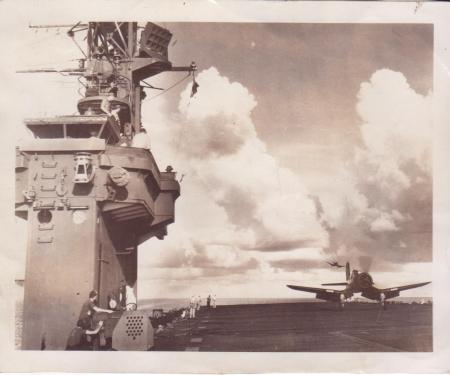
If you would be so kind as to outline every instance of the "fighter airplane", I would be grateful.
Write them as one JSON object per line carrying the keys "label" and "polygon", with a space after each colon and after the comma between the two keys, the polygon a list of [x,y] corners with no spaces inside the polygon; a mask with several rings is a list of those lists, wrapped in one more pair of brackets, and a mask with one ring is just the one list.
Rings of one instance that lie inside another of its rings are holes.
{"label": "fighter airplane", "polygon": [[329,262],[327,261],[326,263],[333,267],[342,268],[345,266],[339,264],[337,261]]}
{"label": "fighter airplane", "polygon": [[377,288],[374,284],[372,277],[368,272],[362,272],[355,269],[350,273],[350,265],[348,261],[346,264],[346,282],[328,283],[321,285],[325,286],[346,286],[343,290],[310,287],[293,285],[287,285],[287,287],[295,290],[313,293],[316,293],[316,299],[339,302],[341,310],[343,309],[347,299],[351,297],[356,293],[360,293],[363,297],[380,302],[380,306],[386,309],[385,300],[399,296],[401,291],[419,287],[429,284],[431,282],[425,282],[389,288]]}

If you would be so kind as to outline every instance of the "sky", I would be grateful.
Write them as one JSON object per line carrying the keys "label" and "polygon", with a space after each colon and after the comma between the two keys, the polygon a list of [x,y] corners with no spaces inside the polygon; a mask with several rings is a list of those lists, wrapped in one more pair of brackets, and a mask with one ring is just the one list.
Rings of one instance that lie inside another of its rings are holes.
{"label": "sky", "polygon": [[[176,218],[163,242],[153,238],[139,247],[139,296],[143,298],[185,297],[213,293],[220,297],[312,297],[287,289],[286,284],[317,286],[322,283],[344,281],[343,271],[330,268],[326,261],[350,262],[356,269],[366,268],[368,264],[377,286],[384,287],[431,280],[432,258],[432,181],[431,114],[433,71],[433,26],[424,24],[274,24],[202,23],[163,23],[173,34],[169,56],[174,65],[187,65],[194,60],[199,68],[195,78],[200,85],[196,95],[190,99],[191,80],[187,79],[163,95],[156,91],[147,91],[147,98],[143,103],[143,121],[151,137],[152,151],[161,169],[170,164],[177,172],[181,185],[181,195],[176,204]],[[14,58],[2,63],[5,87],[23,107],[8,116],[9,123],[21,124],[23,117],[75,113],[78,84],[74,78],[55,75],[10,75],[13,70],[21,68],[76,66],[80,53],[60,29],[31,31],[23,22],[10,26],[16,37],[4,41],[6,50],[14,51]],[[155,86],[168,87],[182,78],[184,73],[167,73],[147,80]],[[11,268],[24,260],[25,240],[22,235],[16,246],[21,249],[6,259]],[[407,292],[403,295],[432,295],[430,286]],[[18,141],[27,136],[19,125],[15,130]],[[20,234],[25,224],[17,219],[14,227]]]}

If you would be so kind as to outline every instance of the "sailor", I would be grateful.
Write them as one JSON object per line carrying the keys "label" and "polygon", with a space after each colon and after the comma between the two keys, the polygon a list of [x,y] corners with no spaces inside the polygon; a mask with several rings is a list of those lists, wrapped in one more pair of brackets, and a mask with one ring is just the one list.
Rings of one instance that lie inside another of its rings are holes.
{"label": "sailor", "polygon": [[134,132],[130,122],[126,122],[124,125],[124,133],[120,140],[120,146],[126,147],[130,147],[132,143]]}
{"label": "sailor", "polygon": [[126,280],[122,280],[121,279],[118,293],[119,297],[119,305],[122,310],[132,311],[136,310],[137,306],[137,301],[134,292],[133,288],[127,284]]}
{"label": "sailor", "polygon": [[134,290],[131,286],[127,285],[126,286],[126,310],[129,311],[135,311],[137,308],[137,300],[135,295]]}
{"label": "sailor", "polygon": [[102,100],[100,107],[101,110],[105,113],[111,116],[112,114],[111,101],[115,99],[117,97],[117,93],[118,91],[117,87],[114,86],[110,88],[108,92],[108,96],[105,96]]}
{"label": "sailor", "polygon": [[208,295],[207,300],[207,308],[210,309],[211,305],[211,295]]}
{"label": "sailor", "polygon": [[90,138],[98,138],[98,131],[95,129],[90,129],[89,132]]}
{"label": "sailor", "polygon": [[113,56],[113,60],[115,64],[119,64],[122,58],[122,57],[119,51],[118,50],[113,48],[111,52],[112,52]]}
{"label": "sailor", "polygon": [[199,311],[201,306],[201,298],[199,295],[196,302],[196,310]]}
{"label": "sailor", "polygon": [[112,86],[108,92],[108,96],[103,98],[102,103],[101,101],[100,109],[109,116],[113,117],[120,127],[120,133],[124,133],[120,123],[120,119],[118,114],[120,111],[120,107],[119,107],[115,109],[112,108],[111,102],[116,99],[118,91],[118,90],[117,86],[113,85]]}
{"label": "sailor", "polygon": [[94,112],[91,106],[88,106],[87,110],[84,112],[84,115],[87,115],[91,116],[89,115],[94,115]]}
{"label": "sailor", "polygon": [[126,306],[126,283],[123,279],[122,281],[121,279],[118,291],[118,295],[119,307],[120,309],[125,310]]}
{"label": "sailor", "polygon": [[[83,329],[87,335],[97,334],[103,326],[104,320],[108,319],[107,318],[107,314],[113,313],[113,311],[108,309],[103,309],[97,306],[96,302],[98,295],[97,291],[94,290],[89,293],[89,298],[82,306],[77,325]],[[101,343],[104,342],[104,337],[100,338]],[[101,336],[104,333],[100,332]]]}
{"label": "sailor", "polygon": [[216,307],[216,295],[214,294],[212,298],[212,306],[214,310]]}
{"label": "sailor", "polygon": [[142,148],[150,150],[150,139],[144,127],[141,127],[138,132],[133,138],[132,142],[131,147]]}
{"label": "sailor", "polygon": [[195,318],[196,306],[196,301],[194,296],[192,296],[190,300],[189,309],[189,318]]}

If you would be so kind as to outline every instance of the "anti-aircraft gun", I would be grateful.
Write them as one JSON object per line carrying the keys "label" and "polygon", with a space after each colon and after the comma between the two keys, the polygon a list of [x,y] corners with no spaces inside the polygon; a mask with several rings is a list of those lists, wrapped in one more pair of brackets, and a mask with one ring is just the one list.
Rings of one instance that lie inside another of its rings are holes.
{"label": "anti-aircraft gun", "polygon": [[[122,279],[137,292],[137,246],[153,236],[162,240],[167,233],[167,226],[174,221],[174,204],[180,193],[180,186],[170,165],[164,172],[160,170],[147,146],[133,142],[142,134],[141,102],[145,96],[144,86],[151,87],[144,79],[166,71],[185,71],[194,77],[196,66],[173,67],[168,58],[168,47],[172,34],[167,30],[149,22],[143,28],[135,22],[90,22],[70,26],[67,35],[75,40],[75,33],[86,32],[87,47],[77,68],[58,71],[81,77],[84,84],[84,95],[77,104],[79,114],[75,115],[28,119],[24,122],[36,139],[23,142],[16,150],[16,187],[15,214],[28,221],[28,239],[24,294],[22,349],[66,349],[68,339],[76,326],[81,307],[92,290],[98,290],[98,305],[105,307]],[[110,338],[114,349],[149,349],[153,336],[149,320],[145,313],[139,311],[119,312],[111,315],[105,323],[105,336]]]}

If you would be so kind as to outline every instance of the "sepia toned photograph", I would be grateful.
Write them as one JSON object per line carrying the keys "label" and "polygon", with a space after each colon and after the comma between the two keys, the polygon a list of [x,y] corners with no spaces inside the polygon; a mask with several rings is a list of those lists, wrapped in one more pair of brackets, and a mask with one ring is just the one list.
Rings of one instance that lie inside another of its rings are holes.
{"label": "sepia toned photograph", "polygon": [[10,140],[7,168],[14,170],[11,198],[14,202],[13,242],[0,253],[10,287],[3,289],[14,305],[11,348],[17,356],[65,352],[65,358],[81,358],[99,351],[106,355],[163,355],[220,355],[223,362],[239,353],[328,354],[332,356],[395,353],[432,356],[436,348],[436,278],[434,192],[436,141],[435,124],[436,25],[431,21],[409,22],[322,22],[276,20],[189,20],[153,17],[150,11],[148,17],[122,18],[116,14],[100,19],[85,12],[79,18],[22,16],[19,22],[8,22],[13,59],[1,69],[9,72],[6,88],[15,104],[6,117],[14,135]]}

